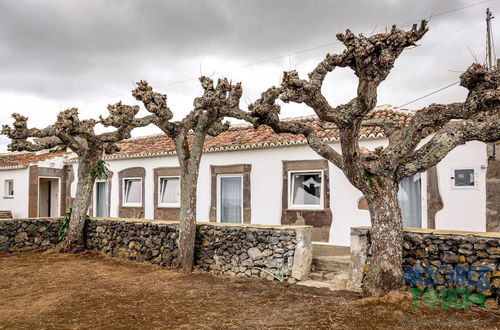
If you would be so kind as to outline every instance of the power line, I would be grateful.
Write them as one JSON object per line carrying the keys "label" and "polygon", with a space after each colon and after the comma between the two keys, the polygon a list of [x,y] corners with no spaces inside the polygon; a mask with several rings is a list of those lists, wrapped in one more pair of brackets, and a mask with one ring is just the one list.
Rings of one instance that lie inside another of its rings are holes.
{"label": "power line", "polygon": [[415,102],[432,95],[458,84],[461,81],[458,81],[451,84],[445,86],[418,98],[399,106],[399,108],[402,108],[410,104]]}
{"label": "power line", "polygon": [[[256,65],[288,57],[294,55],[296,55],[323,48],[338,44],[341,42],[337,40],[332,42],[321,45],[300,50],[281,55],[260,60],[220,71],[221,72],[228,72],[238,70]],[[445,11],[435,14],[431,14],[428,18],[433,18],[443,16],[466,9],[486,3],[493,0],[485,0],[478,2],[474,3],[461,7]],[[199,79],[199,77],[192,77],[184,79],[153,86],[153,88],[158,88],[175,85]],[[128,91],[120,94],[115,95],[86,101],[78,102],[81,104],[86,104],[104,100],[117,97],[130,95]],[[409,26],[420,21],[420,19],[417,19],[401,24],[396,25],[401,28]],[[385,32],[382,29],[377,32]],[[408,104],[412,103],[417,100],[406,103]]]}
{"label": "power line", "polygon": [[[442,12],[435,14],[431,14],[429,18],[430,19],[446,15],[463,10],[469,8],[492,1],[493,0],[484,0],[486,1],[482,1],[474,3],[461,7]],[[402,24],[397,26],[401,27],[406,27],[411,25],[420,21],[421,20],[418,19],[411,21]]]}

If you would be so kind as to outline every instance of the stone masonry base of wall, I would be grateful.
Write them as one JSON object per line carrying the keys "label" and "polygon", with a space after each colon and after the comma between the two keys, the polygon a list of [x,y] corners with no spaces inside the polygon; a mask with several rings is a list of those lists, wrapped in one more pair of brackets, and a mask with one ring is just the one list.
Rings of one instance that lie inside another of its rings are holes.
{"label": "stone masonry base of wall", "polygon": [[[195,254],[195,268],[215,273],[237,276],[255,277],[293,281],[304,279],[308,276],[312,259],[312,248],[311,244],[312,226],[272,226],[206,223],[197,223]],[[93,218],[87,221],[85,229],[86,247],[90,251],[135,261],[151,263],[166,267],[176,267],[178,252],[177,240],[178,236],[178,222],[135,219]],[[40,251],[52,248],[58,243],[57,235],[61,221],[54,218],[35,218],[29,219],[0,220],[0,253],[32,251]]]}
{"label": "stone masonry base of wall", "polygon": [[[403,255],[403,266],[405,270],[405,279],[406,283],[414,281],[415,270],[421,272],[428,283],[413,283],[422,286],[433,286],[436,291],[444,287],[452,289],[463,286],[463,290],[470,290],[470,293],[477,293],[484,294],[488,306],[497,308],[500,301],[500,233],[446,231],[431,229],[412,229],[406,228],[404,232]],[[370,264],[370,227],[352,227],[351,232],[351,261],[348,287],[355,290],[359,290],[364,275]],[[432,279],[430,275],[436,275]]]}

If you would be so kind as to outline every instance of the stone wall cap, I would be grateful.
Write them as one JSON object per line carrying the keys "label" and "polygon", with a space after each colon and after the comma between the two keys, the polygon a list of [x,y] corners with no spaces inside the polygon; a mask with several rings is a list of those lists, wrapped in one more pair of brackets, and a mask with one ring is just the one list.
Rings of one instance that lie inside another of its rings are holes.
{"label": "stone wall cap", "polygon": [[[274,225],[252,224],[223,223],[214,222],[210,222],[196,222],[196,226],[209,226],[232,227],[254,228],[271,229],[291,229],[312,228],[312,226],[304,225]],[[91,220],[106,221],[119,221],[126,222],[149,223],[163,224],[176,225],[180,223],[178,221],[166,220],[145,219],[131,218],[108,218],[90,217]]]}
{"label": "stone wall cap", "polygon": [[33,220],[37,221],[41,220],[54,221],[59,221],[63,218],[61,217],[31,217],[29,218],[1,218],[0,221],[25,221],[29,220],[33,221]]}
{"label": "stone wall cap", "polygon": [[[446,235],[467,236],[472,235],[472,236],[492,238],[500,238],[500,232],[483,232],[467,231],[451,230],[435,229],[413,228],[404,228],[404,232],[422,233],[438,235]],[[351,233],[358,233],[363,234],[372,229],[370,226],[359,226],[357,227],[351,227]]]}
{"label": "stone wall cap", "polygon": [[[229,227],[254,228],[269,229],[303,229],[312,228],[312,226],[304,225],[274,225],[252,224],[221,223],[211,222],[197,222],[195,226],[206,226]],[[144,219],[134,218],[116,218],[108,217],[104,218],[98,217],[90,217],[89,220],[106,221],[128,222],[141,223],[153,223],[157,224],[178,225],[179,223],[178,221],[166,220]],[[60,221],[63,217],[32,217],[30,218],[0,219],[0,221],[16,221],[37,220]]]}

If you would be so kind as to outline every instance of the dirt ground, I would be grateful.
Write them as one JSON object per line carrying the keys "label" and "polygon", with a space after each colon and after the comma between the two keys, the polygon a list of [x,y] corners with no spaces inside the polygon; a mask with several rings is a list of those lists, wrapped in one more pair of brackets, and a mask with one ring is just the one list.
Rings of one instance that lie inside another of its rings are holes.
{"label": "dirt ground", "polygon": [[352,329],[470,328],[487,329],[500,328],[500,313],[477,309],[473,310],[439,309],[433,310],[412,308],[412,300],[398,294],[380,299],[360,299],[359,295],[349,292],[336,292],[256,279],[216,276],[205,273],[181,274],[152,265],[135,263],[91,254],[76,255],[24,253],[0,255],[0,329],[149,329],[153,328],[218,329],[327,329],[331,328]]}

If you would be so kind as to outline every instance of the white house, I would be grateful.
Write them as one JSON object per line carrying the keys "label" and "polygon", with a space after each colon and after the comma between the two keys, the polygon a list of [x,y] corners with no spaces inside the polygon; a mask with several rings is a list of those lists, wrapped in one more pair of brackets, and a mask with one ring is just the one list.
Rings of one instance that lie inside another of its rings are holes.
{"label": "white house", "polygon": [[[361,193],[349,183],[341,171],[315,153],[307,144],[303,137],[286,134],[275,134],[270,128],[264,127],[257,129],[247,126],[237,126],[218,136],[207,138],[200,167],[197,213],[199,221],[214,221],[277,225],[282,224],[308,224],[314,227],[313,240],[336,245],[349,245],[350,226],[370,225],[369,214]],[[134,138],[120,143],[121,152],[105,157],[111,172],[107,181],[96,181],[93,202],[90,212],[93,216],[127,217],[176,220],[179,212],[179,176],[180,172],[173,142],[163,134]],[[401,183],[400,198],[406,226],[411,227],[481,231],[486,231],[486,177],[487,157],[485,144],[474,140],[457,147],[433,169],[405,180]],[[0,156],[0,189],[4,189],[0,204],[0,210],[11,210],[14,217],[58,216],[65,212],[75,195],[77,166],[75,155],[68,152],[46,152],[42,153],[9,153]],[[387,139],[379,127],[364,127],[360,133],[360,144],[368,149],[387,144]],[[376,116],[387,117],[407,122],[411,116],[411,112],[384,106],[376,108]],[[337,128],[317,127],[318,133],[339,151]],[[303,121],[316,121],[315,117],[307,117]]]}

